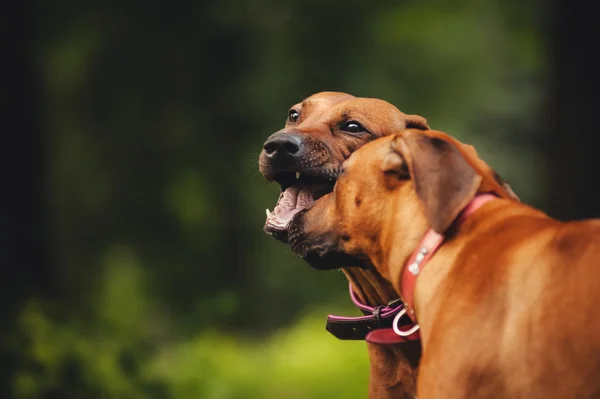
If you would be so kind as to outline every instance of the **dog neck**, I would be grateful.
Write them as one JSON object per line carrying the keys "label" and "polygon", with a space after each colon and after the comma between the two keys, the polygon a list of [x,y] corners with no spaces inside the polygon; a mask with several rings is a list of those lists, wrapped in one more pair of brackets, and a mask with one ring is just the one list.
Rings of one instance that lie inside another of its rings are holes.
{"label": "dog neck", "polygon": [[[429,225],[424,215],[419,201],[415,196],[414,201],[405,201],[401,204],[394,204],[395,210],[389,213],[395,216],[393,220],[385,223],[382,227],[379,242],[379,246],[373,254],[368,254],[375,267],[381,274],[383,278],[392,283],[396,293],[396,297],[400,296],[400,292],[402,271],[405,263],[411,255],[429,228]],[[403,198],[403,195],[396,198]]]}
{"label": "dog neck", "polygon": [[[379,260],[376,256],[370,257],[385,280],[390,281],[398,295],[402,295],[403,283],[403,278],[410,262],[421,249],[425,236],[437,236],[444,242],[449,231],[454,230],[484,204],[497,197],[490,194],[478,194],[461,213],[447,232],[443,234],[438,234],[432,230],[424,216],[418,217],[423,214],[409,202],[398,207],[403,212],[396,212],[396,219],[391,223],[387,223],[382,232],[380,243],[381,247]],[[426,258],[431,258],[431,252]],[[425,241],[439,241],[435,239]],[[384,252],[385,247],[388,251]],[[412,303],[408,305],[412,307]]]}
{"label": "dog neck", "polygon": [[430,261],[437,251],[447,240],[449,234],[452,235],[452,231],[457,229],[473,214],[481,207],[487,203],[498,198],[492,194],[477,194],[467,205],[458,216],[451,227],[445,233],[438,233],[432,227],[428,230],[404,265],[402,270],[400,292],[403,302],[404,302],[410,318],[415,322],[414,309],[414,292],[417,279],[421,272]]}
{"label": "dog neck", "polygon": [[391,284],[387,281],[376,271],[357,268],[343,268],[342,271],[352,285],[355,293],[362,303],[371,306],[375,306],[384,305],[393,300],[398,298],[398,295]]}
{"label": "dog neck", "polygon": [[[370,362],[369,398],[391,399],[396,398],[415,398],[417,367],[421,353],[419,340],[410,343],[391,345],[382,345],[367,343]],[[384,305],[390,301],[398,298],[398,295],[390,283],[386,280],[375,270],[366,270],[355,267],[341,269],[354,288],[355,295],[359,298],[361,302],[370,306]]]}
{"label": "dog neck", "polygon": [[[431,309],[429,305],[421,306],[424,302],[429,303],[425,298],[431,298],[432,293],[438,292],[437,288],[451,270],[453,265],[457,264],[456,258],[466,243],[464,240],[454,240],[453,237],[463,234],[477,227],[477,223],[471,223],[467,226],[463,226],[468,219],[475,219],[474,214],[484,205],[498,199],[494,194],[478,194],[459,215],[448,231],[441,235],[431,229],[427,230],[408,256],[400,262],[395,258],[394,266],[400,265],[400,270],[392,275],[395,279],[393,285],[401,295],[411,318],[414,322],[416,316],[423,332],[423,317],[424,309]],[[419,292],[415,289],[418,281]]]}

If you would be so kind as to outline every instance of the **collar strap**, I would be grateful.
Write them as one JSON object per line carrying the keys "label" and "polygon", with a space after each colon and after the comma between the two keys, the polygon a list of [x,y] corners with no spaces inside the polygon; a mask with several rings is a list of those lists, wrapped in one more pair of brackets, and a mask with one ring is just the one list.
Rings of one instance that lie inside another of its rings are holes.
{"label": "collar strap", "polygon": [[[337,338],[343,340],[365,340],[372,343],[387,344],[401,343],[411,341],[415,341],[420,339],[418,332],[417,332],[406,337],[402,337],[394,333],[392,326],[395,318],[404,308],[403,303],[398,299],[392,301],[386,305],[373,307],[363,304],[356,296],[350,283],[349,288],[350,296],[355,306],[361,310],[364,316],[356,317],[348,317],[328,315],[326,329]],[[409,320],[405,319],[404,323],[397,323],[401,326],[410,328],[414,325]]]}
{"label": "collar strap", "polygon": [[[402,271],[401,291],[403,300],[407,310],[407,314],[413,322],[416,322],[414,307],[414,292],[417,278],[428,262],[445,240],[445,235],[436,232],[430,228],[425,234],[415,250],[409,258]],[[459,215],[454,224],[455,226],[459,226],[482,206],[487,203],[497,198],[497,197],[491,194],[480,194],[473,199]]]}

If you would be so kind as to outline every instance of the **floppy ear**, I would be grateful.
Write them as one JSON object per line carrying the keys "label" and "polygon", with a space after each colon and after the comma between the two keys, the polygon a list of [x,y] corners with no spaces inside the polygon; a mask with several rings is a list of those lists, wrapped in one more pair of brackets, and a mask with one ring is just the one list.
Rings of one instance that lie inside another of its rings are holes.
{"label": "floppy ear", "polygon": [[414,128],[422,130],[429,130],[429,127],[425,118],[418,115],[406,115],[406,127],[407,129],[412,128]]}
{"label": "floppy ear", "polygon": [[452,143],[434,135],[428,135],[422,131],[408,130],[398,135],[394,143],[395,150],[399,152],[407,163],[416,192],[422,204],[427,219],[430,225],[436,232],[441,233],[445,232],[469,202],[476,194],[483,179],[469,163],[458,148]]}

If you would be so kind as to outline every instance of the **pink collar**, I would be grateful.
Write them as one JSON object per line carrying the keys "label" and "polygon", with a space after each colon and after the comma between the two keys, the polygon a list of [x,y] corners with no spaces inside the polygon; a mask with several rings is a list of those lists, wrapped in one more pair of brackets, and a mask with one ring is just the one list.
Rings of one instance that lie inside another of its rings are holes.
{"label": "pink collar", "polygon": [[[436,232],[430,228],[425,234],[415,250],[409,258],[402,271],[401,290],[403,301],[407,310],[406,314],[410,317],[413,322],[417,322],[414,311],[414,291],[417,278],[428,262],[445,240],[445,235]],[[498,198],[492,194],[479,194],[472,200],[468,204],[458,217],[454,225],[459,226],[482,206],[487,203]]]}
{"label": "pink collar", "polygon": [[[349,317],[329,315],[327,321],[326,330],[339,339],[344,340],[365,340],[370,343],[387,344],[393,344],[417,341],[420,339],[418,332],[404,336],[400,336],[394,332],[393,327],[395,317],[405,309],[404,304],[398,299],[391,301],[387,305],[377,306],[369,306],[361,302],[355,294],[351,283],[349,287],[350,296],[354,305],[363,312],[363,316],[355,317]],[[410,329],[415,325],[408,319],[401,322],[397,322],[395,325]]]}
{"label": "pink collar", "polygon": [[[399,300],[393,301],[386,305],[373,307],[361,303],[354,293],[351,283],[350,286],[350,296],[354,304],[363,312],[364,316],[356,317],[345,317],[330,315],[328,317],[326,329],[336,337],[343,340],[365,340],[372,343],[383,344],[397,344],[420,340],[419,327],[415,320],[413,305],[414,290],[417,276],[444,241],[444,235],[436,233],[433,229],[429,229],[407,262],[402,272],[402,295],[404,303]],[[483,205],[498,197],[491,194],[482,194],[475,197],[460,214],[455,223],[456,227],[461,224]],[[406,313],[411,320],[401,320]],[[407,328],[400,331],[400,327]]]}

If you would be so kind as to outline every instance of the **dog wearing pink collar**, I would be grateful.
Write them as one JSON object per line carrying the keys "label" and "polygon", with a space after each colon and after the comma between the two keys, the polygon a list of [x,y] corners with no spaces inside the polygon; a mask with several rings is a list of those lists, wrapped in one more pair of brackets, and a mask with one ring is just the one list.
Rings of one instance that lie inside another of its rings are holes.
{"label": "dog wearing pink collar", "polygon": [[382,138],[367,144],[357,151],[344,163],[333,192],[319,199],[312,208],[297,214],[288,230],[291,249],[317,269],[339,268],[338,259],[377,273],[390,283],[402,300],[404,306],[394,317],[392,327],[396,334],[407,334],[417,327],[423,349],[417,384],[417,397],[422,398],[600,398],[600,320],[597,309],[600,298],[600,221],[558,222],[540,211],[521,203],[497,181],[493,172],[477,155],[474,149],[441,132],[410,129],[396,135]]}

